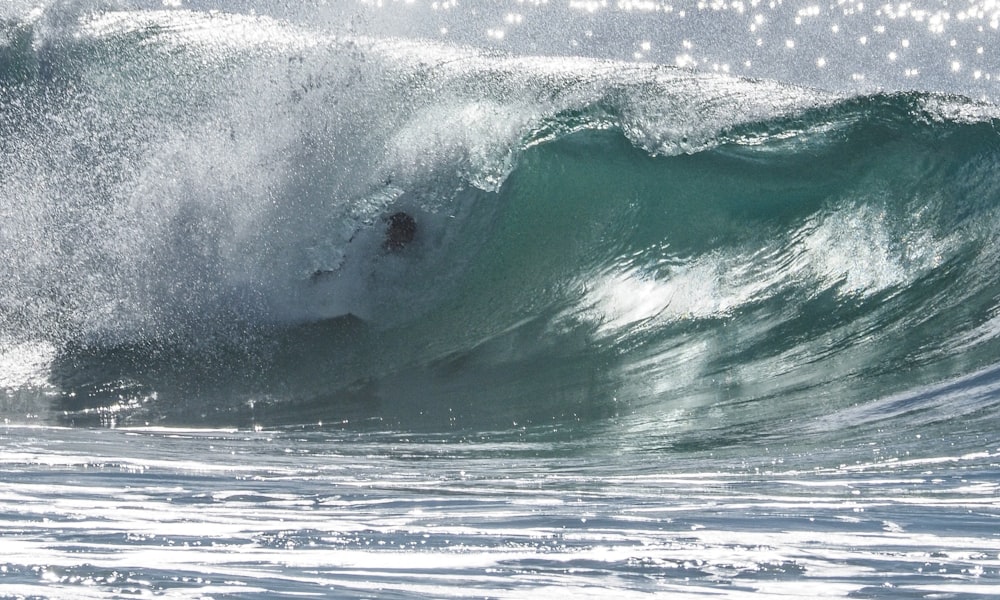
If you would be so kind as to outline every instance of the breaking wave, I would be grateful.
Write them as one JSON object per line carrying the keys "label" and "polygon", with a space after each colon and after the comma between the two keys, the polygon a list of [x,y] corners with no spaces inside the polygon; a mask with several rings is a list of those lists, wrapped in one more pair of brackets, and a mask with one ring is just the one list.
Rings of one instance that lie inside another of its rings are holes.
{"label": "breaking wave", "polygon": [[[389,422],[404,427],[462,427],[635,418],[718,446],[763,433],[797,435],[823,421],[850,428],[892,405],[941,401],[928,387],[993,369],[1000,329],[1000,140],[996,108],[955,97],[913,93],[837,96],[808,89],[647,65],[564,58],[516,57],[430,43],[319,32],[263,17],[173,11],[95,13],[62,23],[35,16],[9,21],[0,49],[0,215],[0,383],[9,420],[43,418],[76,424]],[[419,226],[413,242],[397,252],[384,249],[384,216],[403,209]],[[971,401],[955,418],[982,409]]]}

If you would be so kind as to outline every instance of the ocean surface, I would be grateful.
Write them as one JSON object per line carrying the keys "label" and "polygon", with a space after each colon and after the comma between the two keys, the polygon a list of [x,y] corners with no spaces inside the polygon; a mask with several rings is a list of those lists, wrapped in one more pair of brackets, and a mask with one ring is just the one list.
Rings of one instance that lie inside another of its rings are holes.
{"label": "ocean surface", "polygon": [[[0,598],[790,598],[984,599],[1000,597],[1000,6],[993,0],[888,3],[783,1],[232,1],[7,0],[0,8]],[[388,216],[403,211],[416,220],[416,236],[400,248],[386,243]]]}

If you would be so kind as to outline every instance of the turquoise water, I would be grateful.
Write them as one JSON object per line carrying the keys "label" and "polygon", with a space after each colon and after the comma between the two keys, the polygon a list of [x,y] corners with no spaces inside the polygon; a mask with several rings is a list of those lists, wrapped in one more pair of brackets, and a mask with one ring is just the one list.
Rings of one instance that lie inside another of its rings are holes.
{"label": "turquoise water", "polygon": [[[992,6],[937,8],[735,4],[695,6],[579,4],[317,3],[281,8],[180,3],[56,3],[5,7],[0,45],[0,463],[0,597],[506,597],[568,596],[990,598],[1000,589],[998,390],[1000,162]],[[384,247],[386,216],[401,210],[415,217],[417,236],[398,252]]]}

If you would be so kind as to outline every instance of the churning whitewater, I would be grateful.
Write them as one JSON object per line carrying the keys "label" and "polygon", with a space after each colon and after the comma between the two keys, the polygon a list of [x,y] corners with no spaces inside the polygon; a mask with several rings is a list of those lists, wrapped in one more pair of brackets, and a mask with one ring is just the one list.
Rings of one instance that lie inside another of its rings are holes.
{"label": "churning whitewater", "polygon": [[[593,27],[605,4],[511,3],[508,29],[541,11],[587,39],[606,37],[609,50],[543,51],[528,43],[505,49],[500,28],[480,45],[457,22],[493,13],[453,3],[345,3],[251,10],[180,1],[158,3],[18,2],[0,12],[0,525],[0,597],[534,597],[546,595],[721,597],[988,598],[1000,587],[1000,436],[1000,111],[988,64],[962,92],[942,73],[927,87],[828,85],[767,70],[768,54],[744,63],[749,79],[685,55],[670,65],[650,59],[655,40],[622,58],[615,31]],[[670,33],[677,6],[640,14],[622,2],[606,19]],[[717,26],[758,5],[685,8]],[[986,27],[950,47],[976,47]],[[754,33],[781,13],[751,18]],[[818,16],[804,5],[785,16]]]}

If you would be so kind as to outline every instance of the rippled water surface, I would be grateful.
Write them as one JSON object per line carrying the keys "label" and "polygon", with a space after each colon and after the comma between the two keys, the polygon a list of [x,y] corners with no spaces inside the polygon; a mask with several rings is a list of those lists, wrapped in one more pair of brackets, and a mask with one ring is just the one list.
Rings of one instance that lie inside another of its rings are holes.
{"label": "rippled water surface", "polygon": [[[974,453],[915,458],[881,455],[893,448],[828,448],[803,455],[777,447],[743,461],[717,460],[709,453],[670,455],[647,447],[615,447],[570,439],[551,440],[553,432],[527,431],[460,436],[298,431],[240,433],[232,431],[8,429],[4,431],[4,485],[0,502],[4,523],[3,594],[14,597],[271,597],[535,597],[539,594],[630,597],[655,593],[689,597],[741,597],[762,594],[772,597],[993,597],[1000,582],[1000,539],[995,536],[998,446]],[[923,440],[912,448],[944,440]]]}

